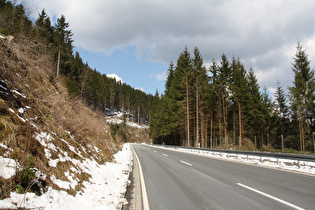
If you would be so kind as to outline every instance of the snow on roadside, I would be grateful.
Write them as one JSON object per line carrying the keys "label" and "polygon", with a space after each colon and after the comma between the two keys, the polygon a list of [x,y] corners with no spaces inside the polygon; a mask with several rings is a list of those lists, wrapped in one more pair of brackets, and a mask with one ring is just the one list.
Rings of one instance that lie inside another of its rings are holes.
{"label": "snow on roadside", "polygon": [[270,167],[293,171],[311,174],[315,175],[315,162],[307,161],[301,161],[286,159],[266,157],[262,157],[250,155],[235,154],[229,153],[209,151],[203,150],[183,148],[170,148],[154,145],[155,146],[161,148],[172,150],[176,150],[184,152],[194,153],[200,155],[218,159],[220,159],[228,161],[234,161],[236,162],[254,164],[260,166]]}
{"label": "snow on roadside", "polygon": [[[44,208],[45,210],[56,209],[60,210],[73,209],[91,209],[95,210],[100,209],[116,209],[120,202],[125,202],[124,195],[125,194],[132,162],[132,156],[130,146],[128,143],[123,146],[123,150],[114,155],[114,161],[101,165],[99,165],[96,161],[88,159],[84,160],[81,164],[89,170],[91,177],[89,182],[85,181],[83,191],[74,196],[68,194],[64,191],[55,190],[49,187],[48,191],[41,196],[36,196],[34,193],[20,194],[12,192],[10,198],[0,200],[0,208],[15,208],[19,207],[32,208]],[[66,188],[72,186],[77,180],[69,179],[72,182],[66,182],[52,178],[55,183]],[[1,158],[0,160],[8,161],[5,158]],[[3,165],[1,161],[1,166]]]}

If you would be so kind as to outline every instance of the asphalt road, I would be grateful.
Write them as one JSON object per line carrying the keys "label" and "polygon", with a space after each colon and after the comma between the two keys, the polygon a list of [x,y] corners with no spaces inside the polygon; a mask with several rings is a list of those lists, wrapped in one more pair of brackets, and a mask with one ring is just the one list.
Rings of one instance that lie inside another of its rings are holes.
{"label": "asphalt road", "polygon": [[191,210],[196,209],[315,209],[315,176],[296,173],[280,170],[214,159],[197,155],[154,147],[134,144],[133,147],[139,159],[143,174],[150,210],[161,209],[174,209],[182,210],[187,209]]}

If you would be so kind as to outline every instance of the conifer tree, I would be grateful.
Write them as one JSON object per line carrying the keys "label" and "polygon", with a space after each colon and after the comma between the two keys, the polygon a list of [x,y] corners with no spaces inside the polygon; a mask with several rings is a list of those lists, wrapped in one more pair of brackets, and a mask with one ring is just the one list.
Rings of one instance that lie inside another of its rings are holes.
{"label": "conifer tree", "polygon": [[[294,57],[294,62],[292,65],[292,69],[294,73],[294,77],[293,86],[289,88],[290,93],[291,109],[297,113],[298,118],[299,122],[300,144],[300,150],[305,152],[305,130],[307,135],[310,139],[312,131],[312,127],[310,122],[312,122],[312,113],[314,113],[315,78],[314,71],[310,67],[310,61],[308,60],[308,56],[306,52],[302,47],[299,42],[296,49],[296,53]],[[304,127],[306,123],[306,128]]]}
{"label": "conifer tree", "polygon": [[190,132],[191,126],[190,128],[191,118],[190,114],[191,108],[190,104],[191,98],[191,91],[190,91],[192,75],[192,68],[190,54],[186,46],[184,50],[182,53],[181,53],[177,61],[177,63],[174,75],[174,85],[176,93],[176,100],[179,102],[180,106],[180,118],[186,120],[180,122],[181,124],[182,129],[180,130],[184,131],[186,139],[186,146],[191,146],[191,130]]}
{"label": "conifer tree", "polygon": [[[196,136],[196,145],[199,146],[199,144],[203,147],[205,147],[205,138],[206,140],[205,133],[205,117],[203,113],[205,104],[205,99],[204,94],[205,94],[207,90],[208,80],[205,67],[203,67],[203,59],[197,46],[194,50],[194,58],[192,63],[193,67],[194,77],[195,100],[196,114],[195,112],[196,118]],[[200,136],[201,138],[201,143],[200,140]]]}
{"label": "conifer tree", "polygon": [[233,100],[237,103],[238,111],[239,131],[239,148],[243,147],[242,146],[242,142],[243,118],[244,110],[246,102],[246,98],[248,93],[247,90],[247,86],[246,71],[243,64],[242,64],[238,58],[237,62],[233,57],[232,64],[232,74],[231,89],[233,94],[232,96]]}
{"label": "conifer tree", "polygon": [[263,123],[264,129],[266,133],[267,145],[268,148],[270,148],[270,137],[273,126],[272,125],[272,112],[274,108],[274,103],[273,105],[272,101],[267,92],[267,88],[265,87],[264,87],[262,95],[262,109],[263,119],[264,117]]}
{"label": "conifer tree", "polygon": [[211,75],[209,79],[209,91],[207,95],[207,104],[210,114],[210,148],[212,148],[216,146],[215,126],[214,125],[216,121],[217,112],[219,105],[218,106],[219,103],[217,89],[218,91],[218,74],[219,68],[214,59],[209,69],[209,71]]}
{"label": "conifer tree", "polygon": [[179,103],[177,99],[178,99],[177,85],[175,81],[175,68],[173,62],[171,62],[168,69],[167,78],[165,85],[165,94],[166,95],[162,96],[161,100],[163,104],[161,107],[162,112],[161,113],[161,117],[162,122],[160,126],[162,127],[162,131],[161,133],[163,138],[165,139],[171,136],[175,133],[176,133],[176,129],[178,125],[180,109],[180,107]]}
{"label": "conifer tree", "polygon": [[[219,92],[219,99],[221,102],[220,115],[223,119],[223,123],[224,141],[224,145],[227,146],[228,140],[228,99],[229,93],[228,95],[229,84],[231,77],[231,71],[230,67],[229,62],[225,54],[222,54],[221,59],[221,65],[219,69],[219,74],[218,76],[220,89]],[[221,118],[220,121],[221,123]]]}
{"label": "conifer tree", "polygon": [[[247,90],[248,88],[248,95],[246,105],[246,109],[247,121],[248,129],[253,136],[258,136],[259,134],[259,130],[262,134],[263,130],[261,126],[264,124],[263,110],[262,97],[259,89],[260,89],[257,79],[252,68],[251,67],[247,75],[248,85]],[[263,140],[262,138],[261,141],[261,145],[262,147]]]}
{"label": "conifer tree", "polygon": [[[64,15],[61,16],[61,17],[57,19],[57,22],[55,26],[54,41],[57,48],[56,50],[57,58],[61,72],[62,73],[66,75],[70,72],[72,59],[73,47],[72,42],[73,44],[73,40],[72,38],[73,34],[70,29],[68,29],[70,25],[69,24],[66,20]],[[58,68],[57,71],[59,70]]]}
{"label": "conifer tree", "polygon": [[286,97],[285,96],[284,91],[280,85],[280,83],[281,82],[277,81],[277,89],[275,93],[275,98],[278,121],[278,129],[280,136],[286,134],[286,120],[288,116],[288,111],[289,111],[286,103],[287,103]]}
{"label": "conifer tree", "polygon": [[51,26],[51,22],[49,17],[47,15],[44,9],[43,9],[37,20],[35,22],[35,27],[37,35],[41,38],[45,40],[44,41],[48,43],[52,43],[53,41],[53,27]]}
{"label": "conifer tree", "polygon": [[157,142],[156,139],[158,139],[163,135],[162,133],[162,129],[163,119],[162,121],[163,116],[163,112],[164,110],[162,109],[163,101],[162,99],[160,100],[158,91],[157,90],[153,100],[153,104],[151,112],[151,116],[149,133],[151,138],[155,139],[155,144],[156,143],[160,143],[162,142]]}

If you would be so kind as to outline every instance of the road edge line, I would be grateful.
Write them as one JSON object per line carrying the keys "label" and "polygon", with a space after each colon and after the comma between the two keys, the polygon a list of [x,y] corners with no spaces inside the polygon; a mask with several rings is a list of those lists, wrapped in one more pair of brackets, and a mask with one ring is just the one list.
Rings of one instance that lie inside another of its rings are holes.
{"label": "road edge line", "polygon": [[140,179],[142,195],[143,208],[144,210],[148,210],[150,209],[149,206],[148,198],[146,189],[145,184],[144,178],[141,165],[138,157],[134,149],[131,144],[131,146],[133,153],[134,154],[138,164],[139,168]]}

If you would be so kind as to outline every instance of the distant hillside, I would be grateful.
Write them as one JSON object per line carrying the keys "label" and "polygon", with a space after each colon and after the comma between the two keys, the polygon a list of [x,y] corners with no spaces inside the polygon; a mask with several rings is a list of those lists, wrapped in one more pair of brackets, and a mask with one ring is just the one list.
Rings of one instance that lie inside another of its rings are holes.
{"label": "distant hillside", "polygon": [[50,75],[52,80],[64,76],[65,87],[72,98],[77,98],[95,110],[99,110],[103,112],[107,109],[114,110],[114,109],[129,113],[134,122],[145,123],[150,120],[151,110],[154,96],[145,93],[117,80],[110,75],[102,74],[95,69],[90,68],[87,61],[83,61],[78,52],[74,52],[73,38],[73,34],[70,28],[70,23],[66,21],[66,17],[62,15],[56,19],[56,23],[52,25],[50,18],[43,9],[36,20],[32,22],[26,15],[23,5],[16,5],[9,1],[0,1],[0,34],[15,36],[15,41],[23,37],[30,40],[37,45],[33,50],[40,54],[49,52],[49,58],[51,62]]}

